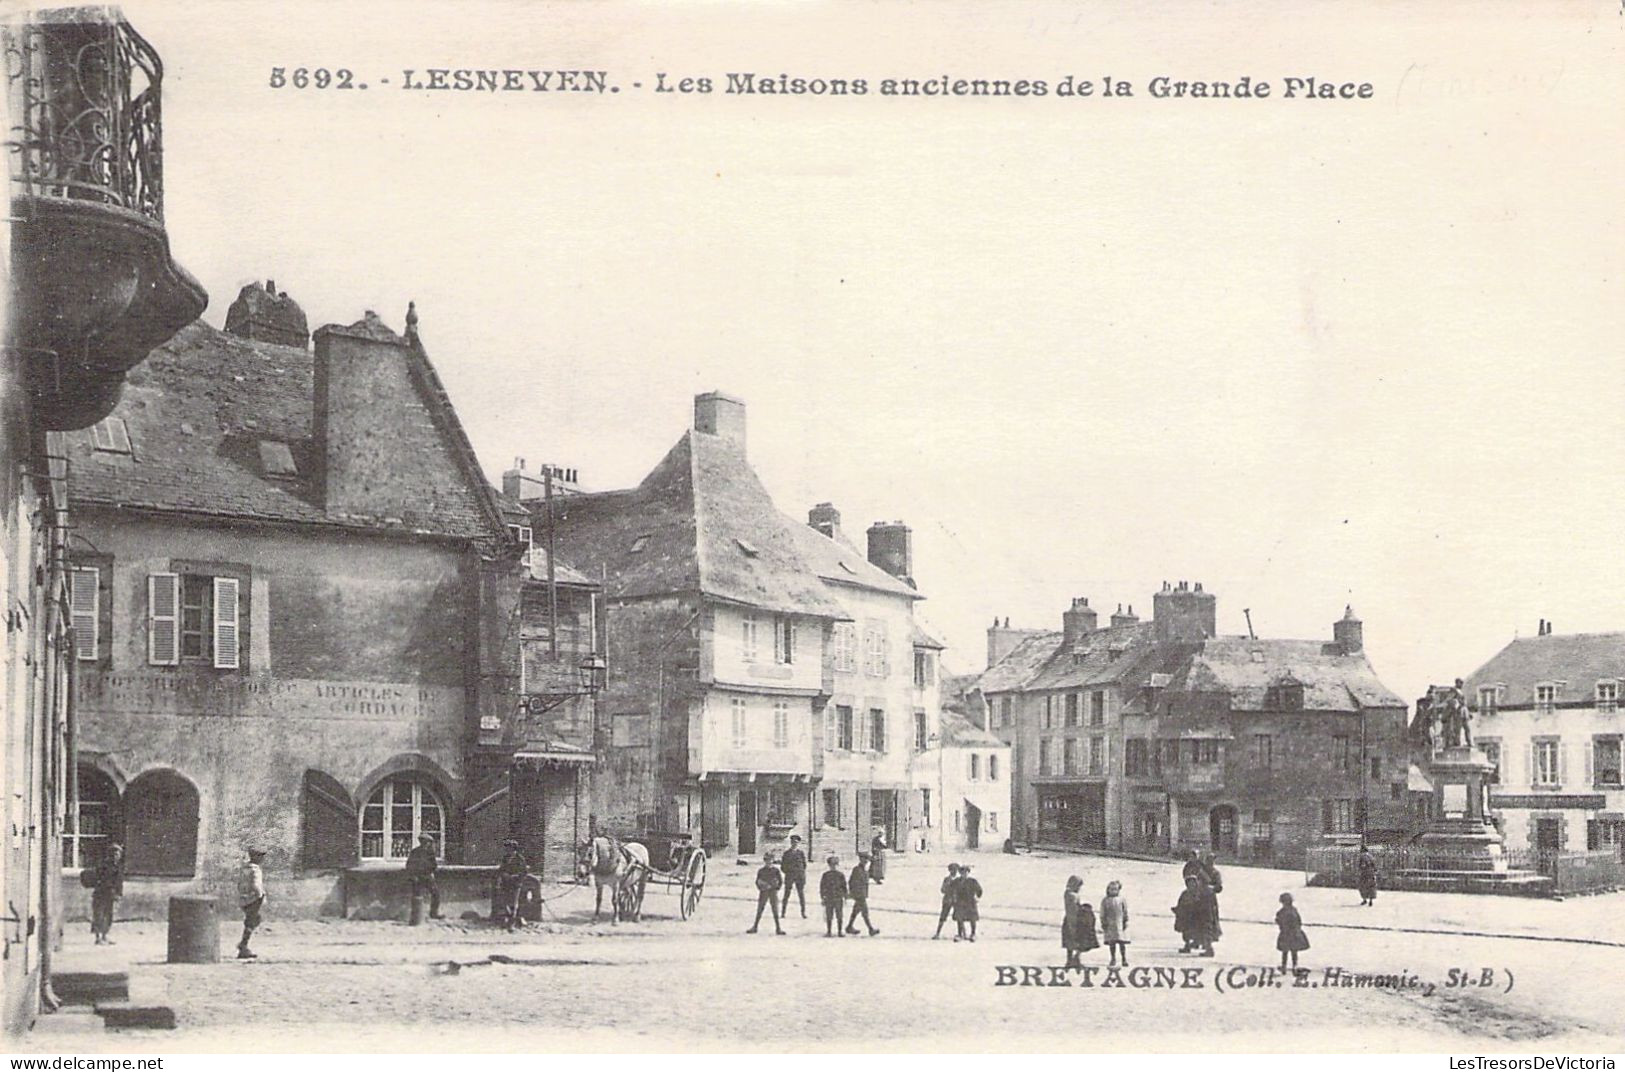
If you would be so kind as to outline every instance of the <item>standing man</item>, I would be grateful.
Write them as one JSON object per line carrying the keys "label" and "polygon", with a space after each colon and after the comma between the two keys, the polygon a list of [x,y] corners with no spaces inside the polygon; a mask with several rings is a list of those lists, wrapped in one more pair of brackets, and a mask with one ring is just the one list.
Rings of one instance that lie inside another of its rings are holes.
{"label": "standing man", "polygon": [[123,896],[123,850],[120,844],[114,843],[109,845],[107,855],[93,870],[90,885],[92,889],[92,931],[97,945],[115,944],[110,937],[110,930],[114,920],[115,901]]}
{"label": "standing man", "polygon": [[797,893],[802,918],[806,919],[805,887],[806,883],[807,857],[801,846],[801,836],[792,834],[790,838],[791,845],[780,860],[780,867],[783,878],[783,902],[780,914],[787,917],[789,900],[792,890]]}
{"label": "standing man", "polygon": [[828,870],[821,876],[820,897],[825,911],[826,937],[835,937],[844,936],[842,921],[845,900],[847,893],[846,879],[840,870],[840,859],[833,855],[827,858]]}
{"label": "standing man", "polygon": [[758,870],[755,881],[758,892],[755,921],[746,933],[754,934],[758,931],[764,908],[771,908],[776,934],[781,935],[785,933],[781,926],[778,896],[783,880],[772,853],[768,851],[763,858],[763,866]]}
{"label": "standing man", "polygon": [[504,919],[508,930],[513,932],[522,922],[519,917],[519,906],[522,884],[528,872],[528,863],[516,839],[509,838],[504,841],[505,854],[497,872],[497,909],[494,915]]}
{"label": "standing man", "polygon": [[844,933],[851,934],[859,934],[855,924],[860,914],[864,920],[870,936],[878,935],[879,931],[874,926],[870,918],[867,902],[867,897],[870,879],[869,870],[870,854],[859,852],[859,863],[853,868],[847,881],[847,892],[852,902],[851,915]]}
{"label": "standing man", "polygon": [[957,898],[957,885],[959,881],[960,867],[957,863],[950,863],[947,868],[947,875],[941,883],[941,904],[938,923],[932,940],[939,939],[944,925],[954,910]]}
{"label": "standing man", "polygon": [[267,899],[262,864],[266,854],[263,849],[247,849],[248,860],[241,866],[238,884],[239,902],[244,914],[243,933],[237,949],[237,959],[256,959],[258,955],[251,951],[249,944],[253,933],[261,925],[263,907]]}
{"label": "standing man", "polygon": [[429,899],[429,914],[431,919],[441,919],[437,874],[438,866],[436,838],[431,834],[421,834],[419,844],[408,853],[404,869],[409,882],[411,895],[414,900],[426,894]]}

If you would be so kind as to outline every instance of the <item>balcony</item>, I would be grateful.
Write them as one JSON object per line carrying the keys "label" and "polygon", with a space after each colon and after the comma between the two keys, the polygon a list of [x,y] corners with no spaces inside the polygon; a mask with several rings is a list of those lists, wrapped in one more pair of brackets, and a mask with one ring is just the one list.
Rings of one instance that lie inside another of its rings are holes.
{"label": "balcony", "polygon": [[15,318],[11,345],[26,353],[36,418],[46,430],[82,429],[105,416],[117,402],[126,372],[183,326],[201,316],[208,299],[203,287],[171,259],[163,218],[161,99],[162,66],[156,51],[111,7],[86,7],[35,12],[1,27],[8,76],[8,168],[10,177]]}

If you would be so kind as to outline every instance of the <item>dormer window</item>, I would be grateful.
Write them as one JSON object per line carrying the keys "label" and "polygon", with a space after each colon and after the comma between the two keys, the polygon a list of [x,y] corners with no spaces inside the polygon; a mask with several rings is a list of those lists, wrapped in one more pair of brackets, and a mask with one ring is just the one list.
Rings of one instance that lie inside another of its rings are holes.
{"label": "dormer window", "polygon": [[95,450],[126,455],[132,455],[132,445],[125,420],[121,417],[109,416],[92,427],[92,436]]}
{"label": "dormer window", "polygon": [[1499,693],[1499,689],[1496,685],[1479,686],[1477,693],[1477,710],[1480,715],[1493,714],[1496,710]]}
{"label": "dormer window", "polygon": [[1601,680],[1596,684],[1595,691],[1596,707],[1598,711],[1611,713],[1617,710],[1619,693],[1619,684],[1617,680]]}
{"label": "dormer window", "polygon": [[1304,688],[1301,682],[1288,681],[1269,686],[1266,695],[1266,707],[1282,711],[1302,711],[1304,704]]}
{"label": "dormer window", "polygon": [[1554,711],[1557,699],[1558,687],[1556,683],[1540,683],[1535,685],[1534,692],[1534,709],[1536,714],[1549,714]]}
{"label": "dormer window", "polygon": [[506,526],[509,536],[517,543],[521,544],[525,550],[520,559],[520,564],[526,567],[530,565],[533,542],[533,531],[530,526],[514,524],[510,524]]}

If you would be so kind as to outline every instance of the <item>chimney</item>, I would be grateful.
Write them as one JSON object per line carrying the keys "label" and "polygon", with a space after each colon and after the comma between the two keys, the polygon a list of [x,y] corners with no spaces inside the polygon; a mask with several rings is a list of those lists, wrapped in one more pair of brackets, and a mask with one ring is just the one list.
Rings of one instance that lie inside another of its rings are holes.
{"label": "chimney", "polygon": [[987,631],[987,664],[989,668],[1002,661],[1015,647],[1028,638],[1043,631],[1038,630],[1011,628],[1007,617],[1002,622],[996,616]]}
{"label": "chimney", "polygon": [[1203,591],[1200,582],[1193,588],[1184,580],[1176,586],[1164,581],[1162,591],[1155,593],[1153,599],[1153,620],[1158,641],[1167,640],[1196,641],[1216,636],[1216,597]]}
{"label": "chimney", "polygon": [[522,503],[545,499],[547,473],[552,473],[552,491],[555,496],[578,495],[581,491],[578,479],[578,470],[549,463],[542,464],[536,472],[527,471],[525,458],[515,458],[514,467],[503,474],[502,487],[504,496]]}
{"label": "chimney", "polygon": [[309,342],[308,324],[302,308],[287,295],[276,290],[274,281],[268,280],[264,284],[252,283],[244,286],[228,310],[224,330],[239,337],[305,349]]}
{"label": "chimney", "polygon": [[731,442],[744,454],[746,447],[745,403],[739,399],[717,391],[696,395],[694,402],[694,427],[696,431],[720,437]]}
{"label": "chimney", "polygon": [[409,351],[404,340],[383,324],[374,312],[368,311],[362,321],[346,326],[326,325],[315,332],[313,436],[315,450],[318,505],[331,514],[400,519],[419,512],[422,506],[415,482],[402,478],[403,456],[390,448],[400,442],[401,411],[418,401],[408,365]]}
{"label": "chimney", "polygon": [[828,538],[835,539],[841,536],[841,514],[831,503],[826,502],[818,504],[808,511],[808,525]]}
{"label": "chimney", "polygon": [[1110,623],[1112,629],[1137,624],[1140,618],[1133,612],[1132,604],[1128,606],[1126,612],[1120,603],[1116,612],[1111,616]]}
{"label": "chimney", "polygon": [[1074,597],[1071,606],[1062,616],[1063,645],[1069,650],[1075,647],[1082,638],[1095,631],[1097,623],[1097,613],[1089,606],[1087,597]]}
{"label": "chimney", "polygon": [[908,526],[900,522],[875,522],[867,531],[867,558],[875,566],[913,586],[912,569],[912,534]]}
{"label": "chimney", "polygon": [[1363,649],[1363,624],[1353,611],[1351,605],[1346,605],[1345,612],[1341,620],[1334,623],[1333,629],[1335,646],[1345,655],[1360,653]]}

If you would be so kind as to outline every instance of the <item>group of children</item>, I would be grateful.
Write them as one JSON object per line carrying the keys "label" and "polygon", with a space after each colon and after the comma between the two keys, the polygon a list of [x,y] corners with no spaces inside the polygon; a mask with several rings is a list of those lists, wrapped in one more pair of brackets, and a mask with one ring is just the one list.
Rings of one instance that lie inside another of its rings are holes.
{"label": "group of children", "polygon": [[[1068,878],[1063,895],[1062,943],[1068,968],[1082,968],[1081,954],[1105,944],[1110,952],[1109,966],[1128,965],[1127,951],[1129,914],[1120,881],[1109,882],[1097,913],[1079,894],[1083,880],[1074,874]],[[1196,952],[1203,956],[1214,956],[1212,945],[1220,934],[1216,894],[1220,888],[1217,870],[1210,867],[1204,873],[1186,873],[1186,889],[1173,909],[1175,927],[1185,941],[1181,953]],[[1281,969],[1298,968],[1298,953],[1311,948],[1291,893],[1281,893],[1275,920],[1278,930],[1276,949],[1281,953]]]}
{"label": "group of children", "polygon": [[[857,864],[848,875],[842,872],[839,857],[832,855],[827,858],[827,869],[820,879],[819,892],[825,912],[826,938],[859,934],[856,923],[861,918],[871,937],[880,933],[871,920],[867,900],[870,885],[883,882],[883,868],[873,868],[874,855],[869,852],[859,852]],[[757,934],[764,911],[771,910],[776,935],[785,935],[781,921],[780,890],[784,891],[782,911],[788,914],[790,893],[794,888],[798,893],[804,884],[806,861],[797,835],[782,861],[772,852],[765,853],[755,880],[758,896],[755,920],[746,933]],[[847,901],[851,901],[851,915],[842,926]],[[801,903],[802,917],[806,918],[804,895]]]}
{"label": "group of children", "polygon": [[947,875],[941,884],[941,905],[937,927],[932,940],[940,939],[945,922],[952,916],[956,924],[955,941],[975,942],[979,917],[979,900],[984,892],[978,880],[971,875],[972,868],[969,864],[950,863],[947,868]]}

